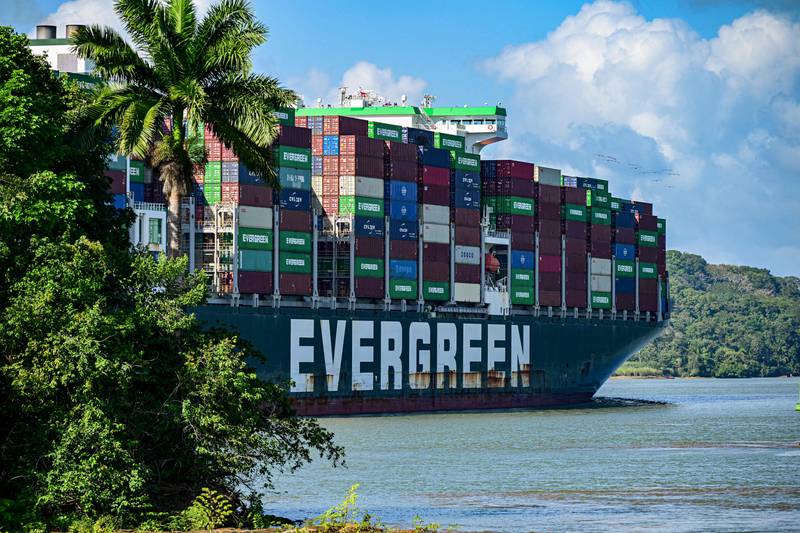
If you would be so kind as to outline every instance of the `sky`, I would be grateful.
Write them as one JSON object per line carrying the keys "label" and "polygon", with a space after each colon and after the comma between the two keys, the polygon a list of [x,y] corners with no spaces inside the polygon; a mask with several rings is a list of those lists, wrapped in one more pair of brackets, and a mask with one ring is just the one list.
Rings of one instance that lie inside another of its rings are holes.
{"label": "sky", "polygon": [[[396,101],[404,94],[415,105],[425,93],[436,95],[436,105],[499,104],[507,108],[509,139],[483,150],[484,158],[513,158],[561,168],[567,174],[608,178],[612,195],[654,202],[656,215],[667,218],[668,248],[702,254],[709,262],[742,264],[766,268],[779,275],[800,275],[800,2],[793,0],[560,1],[556,2],[443,0],[422,2],[386,3],[257,0],[252,2],[257,15],[270,29],[269,42],[254,52],[255,70],[277,76],[311,105],[319,98],[331,103],[341,86],[370,88]],[[37,23],[57,23],[60,35],[66,23],[97,23],[119,26],[108,0],[0,0],[0,22],[30,35]],[[195,0],[203,10],[212,0]]]}

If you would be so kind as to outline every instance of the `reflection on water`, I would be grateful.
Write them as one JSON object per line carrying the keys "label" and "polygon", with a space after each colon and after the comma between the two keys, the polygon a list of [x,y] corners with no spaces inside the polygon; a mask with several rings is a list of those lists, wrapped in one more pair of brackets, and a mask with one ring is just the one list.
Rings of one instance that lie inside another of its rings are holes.
{"label": "reflection on water", "polygon": [[388,524],[409,526],[414,515],[461,530],[516,531],[542,530],[575,531],[663,530],[667,531],[800,530],[800,414],[794,411],[798,379],[766,379],[738,380],[612,380],[601,389],[599,396],[640,399],[659,403],[601,402],[601,408],[323,419],[347,450],[347,468],[333,469],[321,461],[276,480],[277,492],[265,500],[268,511],[294,518],[311,517],[338,501],[350,485],[361,482],[361,505]]}

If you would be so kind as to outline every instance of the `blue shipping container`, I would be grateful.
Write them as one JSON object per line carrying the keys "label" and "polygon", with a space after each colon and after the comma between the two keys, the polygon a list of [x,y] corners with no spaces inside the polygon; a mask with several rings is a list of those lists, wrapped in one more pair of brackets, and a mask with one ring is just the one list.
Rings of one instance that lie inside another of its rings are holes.
{"label": "blue shipping container", "polygon": [[388,202],[389,206],[389,212],[390,218],[394,220],[415,221],[417,220],[418,212],[418,204],[415,202],[401,202],[392,200]]}
{"label": "blue shipping container", "polygon": [[636,282],[635,278],[623,278],[617,277],[615,280],[615,289],[617,293],[622,294],[634,294],[635,292]]}
{"label": "blue shipping container", "polygon": [[618,259],[635,260],[635,246],[628,244],[615,244],[614,249],[614,257]]}
{"label": "blue shipping container", "polygon": [[389,260],[389,277],[397,279],[416,279],[418,275],[417,272],[417,261],[413,260]]}
{"label": "blue shipping container", "polygon": [[459,189],[480,190],[481,186],[481,177],[479,173],[460,170],[455,170],[451,172],[451,179],[454,189],[459,190]]}
{"label": "blue shipping container", "polygon": [[511,255],[511,266],[515,269],[521,269],[532,270],[535,268],[534,253],[529,251],[522,251],[512,250]]}
{"label": "blue shipping container", "polygon": [[282,207],[287,209],[308,211],[310,208],[310,192],[296,189],[282,189],[277,195],[277,203]]}
{"label": "blue shipping container", "polygon": [[481,175],[485,178],[489,178],[491,179],[496,178],[496,161],[492,160],[482,160],[481,163]]}
{"label": "blue shipping container", "polygon": [[419,160],[422,165],[445,168],[450,168],[450,156],[449,151],[442,149],[424,146],[419,146],[418,148],[420,156]]}
{"label": "blue shipping container", "polygon": [[127,199],[126,194],[114,194],[113,197],[113,204],[115,208],[119,209],[123,209],[127,207]]}
{"label": "blue shipping container", "polygon": [[307,127],[311,130],[313,135],[322,135],[323,131],[323,127],[324,117],[321,116],[315,117],[308,116],[307,121]]}
{"label": "blue shipping container", "polygon": [[353,220],[353,230],[356,236],[377,237],[381,238],[384,236],[385,226],[384,218],[379,217],[367,217],[355,216]]}
{"label": "blue shipping container", "polygon": [[458,189],[452,192],[453,204],[455,208],[480,209],[480,190],[464,189]]}
{"label": "blue shipping container", "polygon": [[434,142],[434,135],[432,131],[409,127],[403,129],[403,138],[405,143],[415,144],[425,146],[433,146]]}
{"label": "blue shipping container", "polygon": [[324,135],[323,138],[323,155],[339,155],[339,135]]}
{"label": "blue shipping container", "polygon": [[624,213],[620,212],[615,214],[613,223],[618,227],[627,228],[635,228],[636,222],[634,215],[631,213]]}
{"label": "blue shipping container", "polygon": [[394,181],[395,180],[385,182],[385,197],[395,201],[414,202],[417,200],[417,184],[412,182]]}
{"label": "blue shipping container", "polygon": [[133,201],[144,202],[144,183],[130,182],[130,192],[133,194]]}
{"label": "blue shipping container", "polygon": [[312,164],[311,168],[312,172],[312,175],[318,176],[323,174],[323,161],[322,156],[312,156],[311,160]]}
{"label": "blue shipping container", "polygon": [[255,185],[262,185],[266,184],[266,180],[261,176],[250,171],[244,163],[239,163],[238,172],[238,180],[240,184]]}
{"label": "blue shipping container", "polygon": [[311,169],[300,169],[288,167],[279,167],[279,180],[281,187],[302,190],[310,190],[311,186]]}
{"label": "blue shipping container", "polygon": [[389,233],[390,239],[397,240],[416,240],[418,237],[418,225],[416,221],[390,220],[390,229]]}

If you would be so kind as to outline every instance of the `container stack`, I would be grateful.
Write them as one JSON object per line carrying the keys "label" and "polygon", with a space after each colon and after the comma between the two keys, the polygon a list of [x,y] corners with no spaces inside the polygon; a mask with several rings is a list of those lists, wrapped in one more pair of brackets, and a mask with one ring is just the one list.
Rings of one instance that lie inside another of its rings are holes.
{"label": "container stack", "polygon": [[659,276],[661,277],[661,286],[662,310],[666,312],[668,309],[668,295],[666,261],[666,220],[662,218],[657,218],[657,229],[659,245],[659,254],[657,263]]}
{"label": "container stack", "polygon": [[[418,248],[418,198],[417,169],[418,151],[416,143],[406,144],[390,141],[387,144],[385,163],[384,210],[389,218],[388,238],[389,242],[389,285],[388,290],[389,298],[400,300],[415,300],[418,296],[418,270],[417,266]],[[420,136],[411,131],[411,140],[418,140]]]}
{"label": "container stack", "polygon": [[273,207],[264,207],[245,205],[240,205],[238,215],[238,289],[241,294],[271,294],[273,290],[273,254],[274,244],[273,221]]}
{"label": "container stack", "polygon": [[534,176],[538,183],[537,188],[537,230],[539,234],[539,292],[537,296],[538,305],[545,307],[561,307],[562,271],[562,235],[561,218],[562,202],[560,185],[561,181],[560,170],[537,166],[534,170]]}
{"label": "container stack", "polygon": [[617,311],[634,311],[636,307],[636,263],[635,230],[636,222],[631,203],[625,200],[613,199],[612,204],[613,246],[613,256],[615,265],[614,276],[615,307]]}
{"label": "container stack", "polygon": [[485,204],[492,207],[495,228],[501,231],[509,231],[511,235],[510,284],[511,303],[515,305],[535,305],[535,253],[536,203],[535,199],[534,164],[510,160],[482,161],[482,170],[485,194],[487,195]]}
{"label": "container stack", "polygon": [[652,213],[652,205],[641,202],[635,202],[637,225],[637,256],[639,260],[639,267],[638,296],[640,312],[648,312],[655,313],[658,309],[658,261],[659,257],[658,234],[658,219]]}
{"label": "container stack", "polygon": [[130,168],[128,173],[128,177],[131,196],[134,201],[141,202],[146,201],[145,196],[145,187],[148,182],[152,182],[152,173],[141,160],[131,159],[130,162]]}
{"label": "container stack", "polygon": [[588,245],[591,256],[590,299],[592,308],[608,310],[612,309],[611,228],[611,199],[606,181],[589,178],[578,178],[578,186],[587,188],[587,204],[589,211],[589,236]]}
{"label": "container stack", "polygon": [[[476,303],[481,302],[481,290],[480,286],[481,276],[480,268],[481,250],[480,222],[481,194],[480,188],[481,176],[481,161],[478,155],[468,154],[458,150],[451,150],[450,189],[450,220],[454,226],[454,289],[453,300],[457,302]],[[455,137],[454,141],[464,143],[464,137],[448,136]],[[444,134],[436,134],[440,137]]]}
{"label": "container stack", "polygon": [[127,164],[125,158],[116,154],[112,154],[109,158],[104,175],[110,180],[110,190],[112,195],[114,207],[121,209],[125,208],[127,204],[126,198],[127,184]]}
{"label": "container stack", "polygon": [[450,191],[450,155],[448,150],[433,147],[419,146],[417,173],[418,195],[421,225],[421,237],[423,242],[422,273],[422,299],[436,301],[446,301],[450,300]]}
{"label": "container stack", "polygon": [[563,211],[564,257],[565,305],[569,308],[585,308],[587,304],[587,246],[588,232],[586,200],[586,189],[580,188],[576,186],[566,186],[562,188]]}

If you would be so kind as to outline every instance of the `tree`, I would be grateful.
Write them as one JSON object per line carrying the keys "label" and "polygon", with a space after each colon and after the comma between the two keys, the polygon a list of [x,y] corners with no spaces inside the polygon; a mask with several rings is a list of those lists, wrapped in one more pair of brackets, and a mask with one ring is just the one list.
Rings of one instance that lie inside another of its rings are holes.
{"label": "tree", "polygon": [[115,9],[141,55],[114,30],[107,27],[91,26],[81,29],[74,38],[75,52],[95,63],[94,74],[110,83],[99,91],[90,113],[97,124],[119,126],[118,150],[123,154],[148,159],[161,177],[164,193],[168,200],[169,251],[172,256],[178,256],[180,239],[179,210],[181,197],[190,192],[192,167],[198,158],[190,152],[190,135],[204,124],[253,171],[275,181],[270,146],[275,139],[277,122],[272,113],[277,108],[289,105],[297,99],[294,93],[281,87],[276,78],[251,73],[251,50],[266,41],[267,28],[256,20],[246,0],[223,0],[210,7],[204,19],[199,22],[193,0],[116,0]]}

